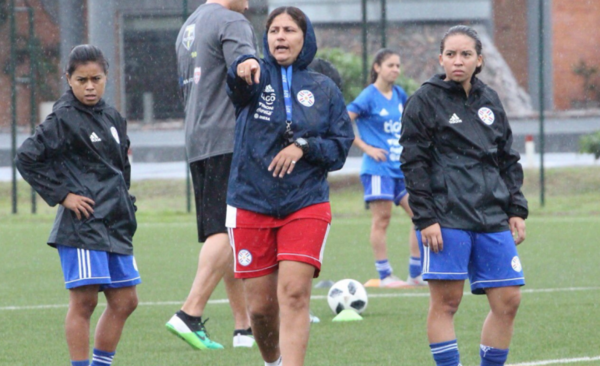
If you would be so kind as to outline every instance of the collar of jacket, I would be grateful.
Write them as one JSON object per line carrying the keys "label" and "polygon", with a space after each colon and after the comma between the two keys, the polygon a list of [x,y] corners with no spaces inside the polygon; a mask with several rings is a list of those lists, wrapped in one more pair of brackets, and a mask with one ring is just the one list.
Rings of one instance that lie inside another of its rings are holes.
{"label": "collar of jacket", "polygon": [[[304,36],[304,42],[303,47],[297,58],[292,65],[293,70],[300,69],[306,69],[309,64],[313,61],[317,51],[317,45],[316,38],[312,24],[310,19],[305,15],[307,26],[307,30]],[[263,39],[263,45],[265,52],[264,60],[268,63],[279,66],[277,62],[270,52],[268,42],[268,32],[265,32]]]}
{"label": "collar of jacket", "polygon": [[[451,80],[449,81],[445,81],[446,75],[444,74],[436,74],[423,84],[429,84],[440,88],[448,92],[453,93],[461,93],[464,95],[465,92],[463,86],[459,83]],[[476,94],[481,92],[486,85],[473,74],[471,81],[472,86],[470,94]]]}
{"label": "collar of jacket", "polygon": [[102,112],[106,107],[106,103],[102,98],[95,106],[88,106],[82,103],[77,99],[73,93],[70,87],[53,106],[53,112],[57,110],[62,107],[68,106],[73,107],[77,109],[86,113],[92,114],[95,112]]}

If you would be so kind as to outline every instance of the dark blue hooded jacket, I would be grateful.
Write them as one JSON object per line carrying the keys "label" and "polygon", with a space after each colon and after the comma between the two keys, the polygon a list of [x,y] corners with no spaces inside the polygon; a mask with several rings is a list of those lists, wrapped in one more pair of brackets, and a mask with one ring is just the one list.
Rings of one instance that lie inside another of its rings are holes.
{"label": "dark blue hooded jacket", "polygon": [[234,150],[228,188],[227,205],[271,216],[283,217],[310,205],[329,201],[329,189],[327,181],[327,172],[342,169],[354,138],[351,122],[345,107],[343,96],[332,80],[323,75],[307,69],[316,54],[317,47],[315,35],[311,23],[307,18],[307,29],[302,50],[293,65],[291,89],[292,109],[292,128],[295,139],[302,137],[309,142],[309,150],[296,164],[292,173],[282,178],[276,178],[267,170],[272,160],[281,150],[289,145],[284,138],[286,127],[286,115],[280,66],[270,53],[266,33],[264,37],[265,57],[260,61],[260,84],[249,85],[242,79],[237,77],[237,66],[249,58],[256,58],[251,55],[241,56],[230,67],[227,78],[227,91],[236,109],[237,121],[235,131]]}

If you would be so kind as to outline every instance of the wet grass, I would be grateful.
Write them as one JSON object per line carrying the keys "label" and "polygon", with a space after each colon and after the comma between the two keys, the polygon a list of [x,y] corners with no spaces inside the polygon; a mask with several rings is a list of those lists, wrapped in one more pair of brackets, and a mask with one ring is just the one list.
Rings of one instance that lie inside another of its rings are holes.
{"label": "wet grass", "polygon": [[[539,206],[536,172],[527,172],[525,188],[533,212],[527,223],[528,239],[519,249],[527,280],[517,321],[509,361],[513,363],[557,359],[600,356],[600,339],[596,336],[600,326],[597,279],[600,275],[597,252],[600,220],[599,206],[600,168],[555,169],[547,171],[547,201],[544,209]],[[199,246],[196,242],[194,215],[186,212],[184,181],[135,181],[132,190],[139,200],[139,228],[135,237],[136,257],[144,282],[138,288],[141,304],[128,322],[113,365],[262,365],[258,350],[233,350],[230,345],[233,323],[229,306],[219,303],[209,303],[205,313],[210,319],[207,325],[212,337],[226,346],[224,351],[196,352],[164,330],[164,324],[186,297],[195,271]],[[62,288],[62,276],[56,252],[44,244],[52,224],[54,210],[39,200],[39,215],[29,214],[27,185],[20,183],[20,214],[10,215],[10,184],[0,182],[0,350],[0,365],[69,364],[64,338],[63,322],[69,295]],[[321,323],[312,325],[306,365],[432,365],[424,325],[428,304],[427,290],[396,290],[368,289],[370,297],[363,322],[331,323],[332,315],[324,299],[316,298],[311,303],[311,310],[321,318]],[[362,202],[360,184],[356,178],[332,178],[332,202],[334,221],[328,241],[320,280],[354,278],[363,282],[376,276],[368,242],[370,217]],[[480,327],[487,312],[485,297],[467,295],[456,318],[456,329],[464,366],[478,365],[478,350]],[[408,249],[406,244],[409,221],[398,208],[388,234],[390,258],[397,274],[404,278],[407,271]],[[212,299],[225,299],[225,289],[220,284]],[[312,295],[325,296],[326,290],[314,289]]]}

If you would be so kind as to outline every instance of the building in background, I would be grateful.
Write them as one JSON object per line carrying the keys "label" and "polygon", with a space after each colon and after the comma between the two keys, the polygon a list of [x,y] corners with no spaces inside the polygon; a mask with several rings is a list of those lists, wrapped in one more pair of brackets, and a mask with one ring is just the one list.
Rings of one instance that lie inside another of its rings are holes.
{"label": "building in background", "polygon": [[[111,64],[106,98],[117,106],[130,121],[147,122],[180,120],[183,114],[178,88],[174,43],[185,14],[190,14],[203,0],[14,0],[19,8],[28,4],[34,8],[36,42],[38,49],[38,102],[56,99],[65,88],[61,70],[69,51],[76,44],[89,42],[99,46],[106,54]],[[522,110],[527,103],[534,109],[538,102],[539,64],[538,12],[540,0],[387,0],[387,45],[400,50],[405,73],[420,83],[438,69],[435,55],[439,53],[439,39],[448,26],[460,23],[474,25],[488,40],[485,46],[486,52],[498,52],[499,63],[491,66],[486,78],[501,85],[514,80],[514,87],[507,88],[504,98],[513,98],[514,111]],[[545,104],[548,109],[564,110],[574,108],[594,107],[599,99],[600,81],[596,70],[600,69],[600,55],[594,42],[600,35],[600,0],[544,0],[545,23],[544,44],[546,62],[542,68],[547,92]],[[304,10],[315,24],[320,47],[341,47],[356,54],[361,54],[361,0],[298,0],[293,4]],[[8,15],[9,0],[0,0],[0,121],[0,130],[10,127],[10,77],[8,73],[9,36]],[[367,0],[368,27],[367,50],[372,55],[381,45],[380,24],[381,0]],[[256,28],[260,46],[266,14],[275,7],[291,3],[285,0],[250,0],[251,10],[246,14]],[[17,17],[18,81],[27,73],[29,61],[25,46],[28,40],[26,15],[19,13]],[[29,119],[29,85],[19,83],[17,113],[20,126],[27,126]]]}

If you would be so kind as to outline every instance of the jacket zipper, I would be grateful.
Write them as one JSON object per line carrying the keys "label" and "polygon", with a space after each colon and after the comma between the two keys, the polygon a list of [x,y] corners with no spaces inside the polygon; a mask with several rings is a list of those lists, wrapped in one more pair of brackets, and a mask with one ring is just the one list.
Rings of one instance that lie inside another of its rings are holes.
{"label": "jacket zipper", "polygon": [[[473,94],[472,92],[465,98],[464,106],[467,112],[467,115],[471,115],[471,105],[469,104],[469,100]],[[488,186],[486,176],[484,169],[484,164],[480,165],[481,174],[483,179],[484,185],[484,192],[487,192]],[[476,134],[480,141],[483,150],[485,149],[484,140],[479,129],[479,126],[473,126]],[[478,213],[481,217],[484,225],[487,229],[488,224],[485,216],[479,211]],[[480,209],[480,206],[475,209]],[[475,122],[477,122],[475,117]]]}

